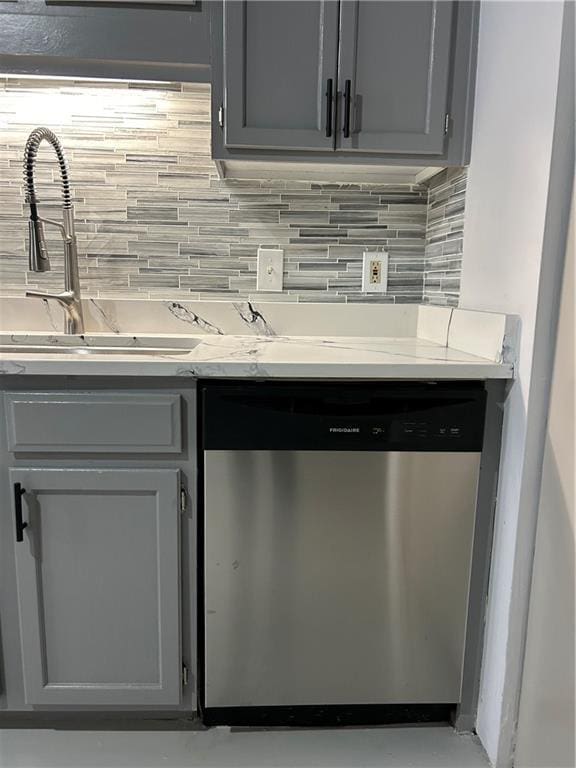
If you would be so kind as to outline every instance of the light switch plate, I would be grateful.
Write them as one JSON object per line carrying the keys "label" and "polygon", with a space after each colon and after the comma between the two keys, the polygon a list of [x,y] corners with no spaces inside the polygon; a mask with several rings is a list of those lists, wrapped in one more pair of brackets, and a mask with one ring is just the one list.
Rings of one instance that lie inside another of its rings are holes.
{"label": "light switch plate", "polygon": [[283,249],[259,248],[257,259],[257,291],[274,292],[281,292],[283,288],[283,264],[284,254]]}
{"label": "light switch plate", "polygon": [[363,255],[362,286],[362,291],[366,293],[386,293],[388,281],[388,252],[384,251],[365,251]]}

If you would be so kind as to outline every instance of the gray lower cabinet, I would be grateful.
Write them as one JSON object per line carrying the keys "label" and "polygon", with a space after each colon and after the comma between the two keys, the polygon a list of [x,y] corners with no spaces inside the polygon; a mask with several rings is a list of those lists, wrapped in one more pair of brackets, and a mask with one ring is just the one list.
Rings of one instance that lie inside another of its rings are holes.
{"label": "gray lower cabinet", "polygon": [[302,3],[271,0],[216,0],[211,4],[212,30],[213,158],[222,161],[256,160],[262,162],[290,159],[298,161],[345,164],[409,164],[435,166],[465,164],[469,158],[479,3],[450,0],[317,0]]}
{"label": "gray lower cabinet", "polygon": [[[21,467],[9,470],[9,482],[14,491],[14,516],[25,524],[21,538],[14,534],[17,592],[25,699],[27,705],[112,705],[132,706],[179,705],[181,692],[179,524],[180,479],[178,469],[54,469]],[[24,492],[18,495],[18,483]]]}
{"label": "gray lower cabinet", "polygon": [[12,453],[26,452],[47,455],[56,453],[133,454],[167,453],[178,454],[182,449],[182,429],[181,396],[171,393],[147,392],[24,392],[5,393],[7,448]]}

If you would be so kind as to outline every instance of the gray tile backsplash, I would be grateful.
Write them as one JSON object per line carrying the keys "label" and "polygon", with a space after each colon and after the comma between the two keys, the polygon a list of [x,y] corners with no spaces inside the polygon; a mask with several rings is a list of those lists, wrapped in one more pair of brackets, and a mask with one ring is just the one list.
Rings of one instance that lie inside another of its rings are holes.
{"label": "gray tile backsplash", "polygon": [[[430,192],[423,186],[273,180],[239,181],[219,179],[210,157],[210,94],[207,86],[190,84],[149,84],[0,78],[0,290],[3,295],[22,295],[27,286],[48,290],[61,288],[63,263],[58,233],[49,231],[53,272],[39,275],[26,271],[26,216],[22,185],[21,158],[27,135],[34,126],[45,124],[58,134],[67,153],[73,186],[79,246],[81,284],[86,296],[100,297],[215,299],[256,298],[260,300],[350,302],[410,302],[457,303],[465,175],[439,179]],[[256,293],[256,256],[259,245],[283,248],[286,256],[283,294]],[[378,248],[389,251],[389,292],[383,296],[361,294],[361,267],[363,250]],[[40,149],[37,182],[44,217],[58,217],[59,191],[57,170],[48,147]]]}
{"label": "gray tile backsplash", "polygon": [[467,169],[462,168],[444,170],[430,181],[427,215],[425,259],[423,298],[424,303],[458,306],[460,292],[460,282],[463,248],[464,210],[467,179]]}

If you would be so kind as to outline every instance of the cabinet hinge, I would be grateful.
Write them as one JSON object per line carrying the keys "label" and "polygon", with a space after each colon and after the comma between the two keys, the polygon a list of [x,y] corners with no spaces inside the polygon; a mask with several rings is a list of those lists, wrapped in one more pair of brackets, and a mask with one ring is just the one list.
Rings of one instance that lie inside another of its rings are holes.
{"label": "cabinet hinge", "polygon": [[445,113],[444,126],[444,135],[448,134],[449,130],[451,117],[449,113]]}
{"label": "cabinet hinge", "polygon": [[182,487],[180,490],[180,510],[182,513],[186,512],[187,508],[187,494],[186,489]]}
{"label": "cabinet hinge", "polygon": [[218,110],[218,122],[220,127],[223,128],[224,126],[224,108],[221,104]]}
{"label": "cabinet hinge", "polygon": [[189,681],[189,673],[188,668],[184,663],[182,666],[182,684],[183,686],[187,686]]}

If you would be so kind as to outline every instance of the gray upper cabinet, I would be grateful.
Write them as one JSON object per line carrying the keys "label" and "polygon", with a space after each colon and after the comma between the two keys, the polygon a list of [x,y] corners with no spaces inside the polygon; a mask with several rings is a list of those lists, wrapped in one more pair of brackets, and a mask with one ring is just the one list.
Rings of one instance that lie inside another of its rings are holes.
{"label": "gray upper cabinet", "polygon": [[286,161],[353,166],[395,165],[438,167],[467,164],[470,152],[479,9],[478,2],[439,0],[328,0],[311,2],[282,2],[278,0],[215,0],[211,5],[211,55],[213,110],[212,153],[223,171],[236,169],[241,161],[272,163]]}
{"label": "gray upper cabinet", "polygon": [[452,27],[453,4],[444,0],[437,2],[414,0],[410,2],[363,0],[342,0],[339,82],[339,90],[342,95],[342,129],[339,133],[338,146],[344,151],[442,154],[445,136]]}
{"label": "gray upper cabinet", "polygon": [[179,472],[175,469],[67,469],[17,468],[9,471],[11,487],[25,490],[19,501],[15,492],[13,516],[26,524],[21,536],[14,534],[25,699],[27,705],[98,706],[178,705],[180,701],[181,671],[179,607]]}
{"label": "gray upper cabinet", "polygon": [[332,150],[334,146],[333,103],[329,88],[335,95],[336,85],[338,33],[338,3],[333,0],[310,0],[306,2],[249,0],[237,0],[224,5],[224,64],[226,85],[224,111],[226,144],[231,147],[261,147],[299,149]]}
{"label": "gray upper cabinet", "polygon": [[209,16],[205,2],[169,4],[164,1],[146,0],[142,2],[83,0],[79,2],[56,0],[20,0],[16,4],[0,1],[0,69],[3,73],[83,77],[103,77],[179,81],[209,81],[210,74]]}

